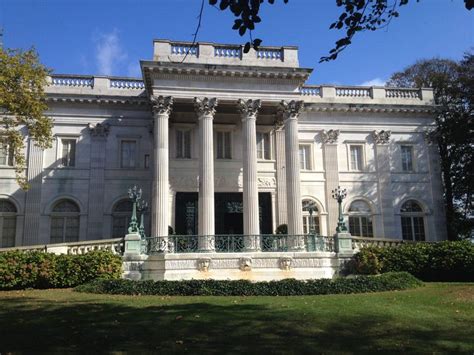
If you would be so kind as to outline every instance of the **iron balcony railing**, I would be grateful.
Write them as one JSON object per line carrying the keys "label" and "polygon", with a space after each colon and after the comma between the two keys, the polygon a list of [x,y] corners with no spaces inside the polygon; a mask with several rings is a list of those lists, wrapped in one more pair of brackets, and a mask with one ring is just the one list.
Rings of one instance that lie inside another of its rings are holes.
{"label": "iron balcony railing", "polygon": [[332,237],[313,235],[285,235],[281,234],[255,235],[232,235],[197,236],[199,235],[172,235],[165,237],[154,237],[143,239],[143,252],[149,255],[167,252],[168,253],[188,253],[209,252],[232,253],[261,251],[262,252],[277,252],[296,251],[319,252],[334,252],[334,238]]}

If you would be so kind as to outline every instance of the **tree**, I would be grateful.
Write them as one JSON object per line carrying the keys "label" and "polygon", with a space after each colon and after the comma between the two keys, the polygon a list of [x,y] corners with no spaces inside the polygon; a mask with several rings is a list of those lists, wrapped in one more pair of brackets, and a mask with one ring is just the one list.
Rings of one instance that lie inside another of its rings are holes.
{"label": "tree", "polygon": [[468,235],[471,229],[472,199],[474,191],[474,105],[474,54],[465,55],[459,63],[446,59],[438,59],[422,60],[400,72],[393,74],[387,83],[387,86],[403,87],[430,87],[434,89],[435,99],[439,109],[434,130],[429,133],[432,139],[436,141],[441,159],[442,175],[445,193],[446,215],[448,227],[448,237],[452,240],[461,235]]}
{"label": "tree", "polygon": [[[339,54],[351,44],[354,37],[357,33],[365,31],[374,31],[388,26],[393,19],[399,16],[398,8],[408,4],[410,0],[335,0],[336,6],[342,8],[342,12],[338,19],[330,25],[329,29],[344,30],[346,34],[336,41],[334,48],[329,51],[329,55],[320,58],[320,62],[335,60]],[[257,38],[253,39],[252,32],[257,24],[261,22],[260,11],[261,5],[265,3],[265,0],[208,0],[210,5],[217,7],[223,11],[229,11],[236,17],[232,29],[237,30],[241,36],[249,33],[249,41],[245,43],[244,50],[247,54],[251,47],[257,50],[263,40]],[[470,10],[474,8],[474,0],[464,0],[466,9]],[[199,23],[200,25],[202,14],[202,8],[204,4],[203,0],[199,17]],[[267,3],[271,5],[275,4],[275,0],[267,0]],[[290,0],[283,0],[283,4],[287,4]],[[198,31],[198,29],[195,34],[195,39]]]}
{"label": "tree", "polygon": [[52,141],[52,121],[43,114],[47,107],[45,100],[44,88],[47,84],[47,76],[49,72],[38,60],[38,55],[34,49],[26,51],[5,49],[0,48],[0,129],[0,149],[12,158],[18,183],[25,190],[28,186],[25,173],[26,165],[26,155],[24,151],[24,138],[27,134],[41,149],[50,148]]}

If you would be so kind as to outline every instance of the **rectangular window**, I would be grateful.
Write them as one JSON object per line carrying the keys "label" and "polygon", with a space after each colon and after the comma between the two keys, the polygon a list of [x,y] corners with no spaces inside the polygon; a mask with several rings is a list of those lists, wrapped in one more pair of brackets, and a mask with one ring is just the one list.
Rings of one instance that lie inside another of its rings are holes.
{"label": "rectangular window", "polygon": [[363,147],[360,145],[351,145],[350,148],[350,167],[352,171],[359,171],[363,170],[363,155],[362,157],[363,151]]}
{"label": "rectangular window", "polygon": [[411,146],[401,146],[401,151],[402,167],[402,171],[407,171],[405,172],[413,171],[413,147]]}
{"label": "rectangular window", "polygon": [[299,147],[300,167],[301,170],[311,170],[310,157],[310,150],[311,146],[309,145],[300,145]]}
{"label": "rectangular window", "polygon": [[145,154],[144,159],[144,168],[147,169],[149,168],[150,159],[150,155],[149,154]]}
{"label": "rectangular window", "polygon": [[231,132],[217,132],[217,159],[231,159]]}
{"label": "rectangular window", "polygon": [[69,167],[74,167],[75,165],[76,140],[74,139],[61,139],[61,162],[62,166]]}
{"label": "rectangular window", "polygon": [[270,134],[268,133],[257,132],[257,159],[268,160],[272,159],[271,158],[270,149]]}
{"label": "rectangular window", "polygon": [[136,148],[137,144],[135,140],[122,140],[121,143],[121,168],[135,168],[136,166]]}
{"label": "rectangular window", "polygon": [[189,130],[177,130],[176,133],[176,158],[185,159],[190,159],[191,157],[191,131]]}
{"label": "rectangular window", "polygon": [[12,151],[7,144],[3,144],[1,145],[0,146],[0,166],[13,166],[13,153]]}

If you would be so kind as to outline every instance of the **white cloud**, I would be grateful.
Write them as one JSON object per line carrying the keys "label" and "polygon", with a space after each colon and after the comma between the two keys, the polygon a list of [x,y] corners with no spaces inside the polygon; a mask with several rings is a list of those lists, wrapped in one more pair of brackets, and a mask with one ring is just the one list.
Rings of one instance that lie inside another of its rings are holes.
{"label": "white cloud", "polygon": [[126,52],[122,47],[120,41],[117,29],[115,29],[108,33],[102,33],[97,37],[96,42],[96,58],[99,74],[104,75],[113,75],[117,69],[117,65],[124,61],[128,56]]}
{"label": "white cloud", "polygon": [[374,78],[374,79],[367,81],[364,82],[359,85],[361,86],[384,86],[386,82],[386,80],[379,78]]}

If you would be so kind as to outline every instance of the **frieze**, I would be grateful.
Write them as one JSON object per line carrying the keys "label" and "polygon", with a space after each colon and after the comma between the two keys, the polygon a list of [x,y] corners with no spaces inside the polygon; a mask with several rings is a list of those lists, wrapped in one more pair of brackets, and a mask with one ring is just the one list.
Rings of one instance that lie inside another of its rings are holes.
{"label": "frieze", "polygon": [[382,130],[378,131],[374,130],[372,133],[372,136],[376,144],[388,144],[390,140],[391,132],[390,130]]}
{"label": "frieze", "polygon": [[217,98],[207,98],[207,97],[200,99],[202,98],[195,97],[194,100],[194,107],[196,112],[199,117],[204,116],[214,116],[218,102]]}
{"label": "frieze", "polygon": [[152,110],[154,115],[170,115],[170,114],[172,110],[173,102],[173,98],[170,96],[163,96],[159,95],[161,96],[153,96],[149,99],[152,105]]}
{"label": "frieze", "polygon": [[323,143],[332,144],[337,142],[340,132],[341,131],[337,130],[332,129],[327,131],[326,130],[322,130],[321,133],[321,138]]}
{"label": "frieze", "polygon": [[261,101],[259,100],[252,100],[250,99],[246,101],[241,99],[239,99],[237,104],[237,108],[243,119],[251,118],[255,118],[261,106]]}
{"label": "frieze", "polygon": [[94,125],[94,124],[89,123],[88,125],[88,129],[92,137],[107,137],[110,131],[110,124],[106,123],[98,123]]}
{"label": "frieze", "polygon": [[170,185],[175,188],[180,187],[193,188],[198,187],[198,180],[196,176],[171,176],[169,177]]}
{"label": "frieze", "polygon": [[276,178],[272,177],[259,177],[257,180],[258,183],[258,187],[276,187]]}

